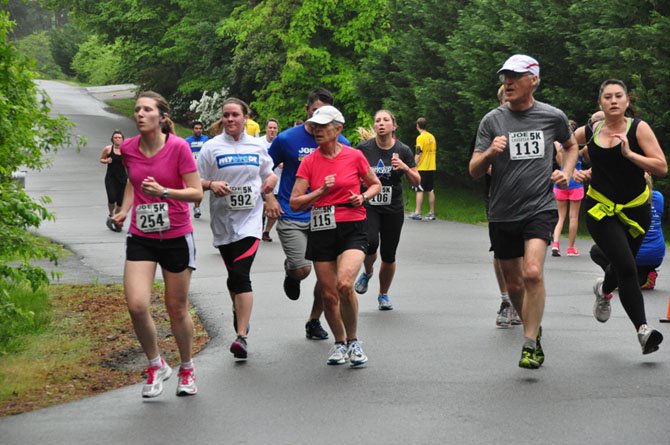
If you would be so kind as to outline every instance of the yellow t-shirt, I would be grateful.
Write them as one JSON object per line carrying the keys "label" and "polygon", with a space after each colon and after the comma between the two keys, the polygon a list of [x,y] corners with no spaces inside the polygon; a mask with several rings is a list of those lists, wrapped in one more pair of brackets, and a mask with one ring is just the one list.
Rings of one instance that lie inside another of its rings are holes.
{"label": "yellow t-shirt", "polygon": [[417,170],[422,171],[436,171],[436,139],[432,134],[424,130],[416,139],[416,153],[420,154],[419,161],[417,164]]}
{"label": "yellow t-shirt", "polygon": [[249,118],[246,121],[245,126],[245,130],[247,134],[254,137],[258,137],[260,133],[260,128],[259,124],[254,121],[253,119]]}

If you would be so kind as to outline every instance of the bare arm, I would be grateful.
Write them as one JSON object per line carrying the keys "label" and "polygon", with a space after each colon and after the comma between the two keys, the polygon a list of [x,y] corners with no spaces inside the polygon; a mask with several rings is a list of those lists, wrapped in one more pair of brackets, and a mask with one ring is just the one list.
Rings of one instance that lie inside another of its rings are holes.
{"label": "bare arm", "polygon": [[202,200],[203,194],[202,182],[197,171],[182,174],[182,178],[185,184],[185,188],[181,189],[167,188],[156,182],[153,177],[148,177],[141,183],[141,191],[147,195],[156,197],[163,196],[164,189],[167,189],[167,196],[168,198],[180,201],[193,202]]}
{"label": "bare arm", "polygon": [[322,196],[328,193],[334,184],[335,180],[335,175],[333,174],[325,177],[322,186],[306,195],[306,192],[309,185],[307,180],[297,176],[291,195],[290,202],[290,208],[294,211],[306,210],[317,200]]}
{"label": "bare arm", "polygon": [[622,155],[642,169],[656,176],[665,176],[667,173],[667,162],[665,156],[655,135],[648,124],[642,120],[637,128],[636,135],[639,144],[644,154],[642,155],[632,151],[625,134],[620,134],[614,135],[622,141]]}
{"label": "bare arm", "polygon": [[495,158],[506,149],[507,141],[507,136],[496,136],[493,140],[488,149],[482,152],[474,151],[469,164],[469,171],[472,177],[476,179],[486,174],[491,164]]}
{"label": "bare arm", "polygon": [[112,149],[112,145],[108,145],[103,148],[99,161],[100,163],[105,164],[110,164],[113,160],[108,156]]}

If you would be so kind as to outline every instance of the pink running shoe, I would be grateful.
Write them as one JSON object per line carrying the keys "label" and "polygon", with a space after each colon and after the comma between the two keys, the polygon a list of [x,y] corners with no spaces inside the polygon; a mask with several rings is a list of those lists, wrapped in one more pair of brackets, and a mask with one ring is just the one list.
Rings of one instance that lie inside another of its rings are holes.
{"label": "pink running shoe", "polygon": [[657,276],[657,272],[653,270],[649,272],[646,282],[641,286],[642,291],[643,290],[653,290],[655,287],[655,283]]}
{"label": "pink running shoe", "polygon": [[568,247],[567,252],[567,256],[580,256],[580,253],[576,248],[572,247]]}
{"label": "pink running shoe", "polygon": [[556,257],[560,257],[561,255],[559,242],[554,242],[553,241],[551,251],[552,249],[552,256]]}

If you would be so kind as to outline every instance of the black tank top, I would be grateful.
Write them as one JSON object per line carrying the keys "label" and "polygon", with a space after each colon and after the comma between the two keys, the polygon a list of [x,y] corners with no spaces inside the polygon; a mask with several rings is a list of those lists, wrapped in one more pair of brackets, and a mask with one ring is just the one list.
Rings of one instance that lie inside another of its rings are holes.
{"label": "black tank top", "polygon": [[127,174],[122,162],[122,155],[114,153],[114,148],[113,146],[107,157],[112,159],[111,163],[107,165],[107,175],[112,177],[116,179],[121,182],[125,182],[127,179]]}
{"label": "black tank top", "polygon": [[[621,142],[610,148],[604,148],[597,144],[592,129],[586,125],[585,130],[585,136],[588,142],[588,151],[592,167],[591,186],[614,202],[620,204],[624,204],[630,201],[642,193],[647,185],[644,177],[644,170],[639,167],[624,157],[621,152]],[[632,151],[639,154],[644,154],[637,140],[636,133],[640,120],[628,118],[627,138]],[[596,134],[601,127],[596,127]]]}

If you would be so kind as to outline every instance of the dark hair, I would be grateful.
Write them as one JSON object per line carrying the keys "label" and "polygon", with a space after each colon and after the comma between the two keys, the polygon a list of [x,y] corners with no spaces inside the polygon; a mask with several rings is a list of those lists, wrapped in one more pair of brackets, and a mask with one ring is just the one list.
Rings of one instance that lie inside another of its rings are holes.
{"label": "dark hair", "polygon": [[307,106],[310,106],[317,101],[320,101],[328,105],[334,105],[334,99],[332,93],[328,90],[320,86],[308,94],[307,99]]}
{"label": "dark hair", "polygon": [[161,118],[165,119],[161,123],[161,128],[162,132],[166,134],[171,133],[175,134],[174,128],[174,124],[167,115],[170,111],[169,105],[167,101],[163,96],[158,93],[148,90],[150,91],[144,91],[139,94],[137,98],[148,98],[154,100],[159,111]]}
{"label": "dark hair", "polygon": [[112,134],[110,140],[113,144],[114,141],[113,140],[115,135],[120,134],[125,141],[125,136],[121,130],[115,129]]}
{"label": "dark hair", "polygon": [[298,126],[304,124],[304,121],[302,120],[296,120],[295,122],[294,120],[293,126]]}
{"label": "dark hair", "polygon": [[222,110],[225,105],[230,104],[236,104],[240,106],[242,110],[242,114],[245,116],[250,114],[250,108],[245,102],[240,99],[234,97],[230,97],[224,101],[222,105]]}
{"label": "dark hair", "polygon": [[630,117],[635,117],[635,111],[632,105],[632,100],[634,99],[634,95],[629,93],[625,83],[618,79],[608,79],[601,83],[599,90],[598,99],[598,103],[601,98],[605,88],[610,85],[618,85],[623,89],[625,94],[629,99],[628,106],[624,112],[625,116]]}
{"label": "dark hair", "polygon": [[421,117],[417,119],[416,124],[420,129],[425,130],[427,127],[427,122],[426,118],[422,117]]}
{"label": "dark hair", "polygon": [[270,122],[272,122],[276,123],[279,128],[279,121],[277,119],[273,118],[269,118],[266,122],[266,128],[267,126]]}
{"label": "dark hair", "polygon": [[377,111],[376,111],[374,115],[375,117],[380,113],[387,113],[391,118],[394,125],[397,125],[396,119],[393,113],[390,111],[386,109],[381,109]]}
{"label": "dark hair", "polygon": [[191,127],[192,129],[195,128],[196,125],[200,125],[202,128],[203,124],[201,121],[197,120],[195,120],[194,122],[193,120]]}

